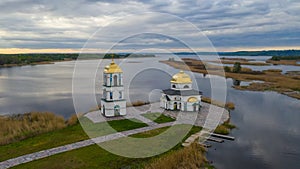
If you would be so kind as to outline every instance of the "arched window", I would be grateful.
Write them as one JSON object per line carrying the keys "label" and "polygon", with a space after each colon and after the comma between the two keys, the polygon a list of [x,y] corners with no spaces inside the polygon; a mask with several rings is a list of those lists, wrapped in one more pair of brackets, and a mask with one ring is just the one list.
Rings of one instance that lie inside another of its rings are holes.
{"label": "arched window", "polygon": [[184,88],[189,88],[189,86],[187,85],[185,85]]}
{"label": "arched window", "polygon": [[172,88],[176,88],[176,85],[172,85]]}
{"label": "arched window", "polygon": [[118,85],[117,81],[118,79],[117,75],[114,75],[114,86],[117,86]]}
{"label": "arched window", "polygon": [[107,84],[107,76],[108,75],[104,74],[104,79],[103,77],[104,83],[105,87]]}

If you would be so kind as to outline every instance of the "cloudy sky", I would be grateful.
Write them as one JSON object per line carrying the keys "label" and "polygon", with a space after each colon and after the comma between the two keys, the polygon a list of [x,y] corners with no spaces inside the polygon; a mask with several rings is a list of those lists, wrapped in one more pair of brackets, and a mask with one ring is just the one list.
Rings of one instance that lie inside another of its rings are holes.
{"label": "cloudy sky", "polygon": [[[159,48],[163,46],[176,51],[184,48],[175,41],[182,41],[186,44],[190,45],[197,50],[208,50],[209,43],[219,51],[253,50],[268,49],[300,49],[300,0],[294,0],[196,0],[151,0],[147,1],[97,0],[71,0],[67,1],[55,0],[1,0],[0,5],[0,53],[33,52],[77,52],[84,48],[88,48],[92,51],[96,49],[100,51],[110,47],[118,41],[118,49],[129,50],[133,48],[140,50],[147,48]],[[129,37],[124,39],[125,35]]]}

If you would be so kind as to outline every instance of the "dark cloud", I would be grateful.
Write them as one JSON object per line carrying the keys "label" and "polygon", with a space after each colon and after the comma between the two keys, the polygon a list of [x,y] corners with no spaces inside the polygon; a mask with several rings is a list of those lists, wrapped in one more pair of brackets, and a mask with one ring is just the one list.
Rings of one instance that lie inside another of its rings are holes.
{"label": "dark cloud", "polygon": [[[299,46],[299,40],[300,34],[298,30],[300,26],[299,12],[300,2],[296,1],[276,0],[271,2],[256,0],[252,1],[234,0],[217,0],[213,1],[201,0],[168,0],[164,1],[156,0],[145,1],[103,0],[77,0],[67,1],[55,0],[51,1],[43,0],[5,0],[0,2],[0,39],[0,48],[16,47],[21,48],[81,48],[91,35],[98,29],[103,27],[113,21],[129,14],[140,14],[144,12],[160,12],[172,14],[191,22],[201,29],[212,41],[215,46],[220,47],[247,47],[251,46],[256,47],[281,46]],[[173,31],[174,34],[181,34],[186,36],[185,40],[191,41],[197,47],[197,38],[191,33],[183,27],[177,28],[173,21],[166,18],[145,18],[148,22],[132,20],[127,20],[125,25],[112,27],[98,40],[103,45],[106,41],[108,46],[114,42],[121,32],[126,34],[126,31],[132,32],[136,29],[141,29],[149,31],[161,28],[167,33]],[[178,47],[178,45],[170,40],[162,39],[154,36],[151,38],[147,37],[146,40],[142,38],[124,42],[123,46],[132,47],[137,46],[141,48],[170,45],[168,46]]]}

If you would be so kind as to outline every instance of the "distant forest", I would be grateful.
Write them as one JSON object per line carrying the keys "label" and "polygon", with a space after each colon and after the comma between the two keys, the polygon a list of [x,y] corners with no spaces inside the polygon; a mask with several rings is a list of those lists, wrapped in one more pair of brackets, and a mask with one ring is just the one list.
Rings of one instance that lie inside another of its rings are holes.
{"label": "distant forest", "polygon": [[[0,54],[0,65],[24,65],[35,64],[45,62],[50,62],[68,60],[74,60],[78,58],[79,54],[77,53],[72,54],[70,53],[58,53],[54,54]],[[133,58],[140,57],[155,57],[155,55],[149,54],[114,54],[111,53],[107,54],[82,54],[80,55],[80,59],[98,59],[102,58],[106,59],[115,58],[120,58],[135,57]]]}
{"label": "distant forest", "polygon": [[226,56],[282,56],[280,57],[289,56],[300,56],[300,50],[270,50],[266,51],[247,51],[229,52],[222,52],[218,53],[219,55]]}
{"label": "distant forest", "polygon": [[[219,52],[218,55],[223,56],[278,56],[282,57],[289,56],[300,56],[300,50],[268,50],[266,51],[246,51],[228,52]],[[209,52],[199,52],[195,53],[189,52],[180,52],[174,54],[181,55],[193,55],[197,54],[202,55],[210,55],[215,54],[217,53]]]}

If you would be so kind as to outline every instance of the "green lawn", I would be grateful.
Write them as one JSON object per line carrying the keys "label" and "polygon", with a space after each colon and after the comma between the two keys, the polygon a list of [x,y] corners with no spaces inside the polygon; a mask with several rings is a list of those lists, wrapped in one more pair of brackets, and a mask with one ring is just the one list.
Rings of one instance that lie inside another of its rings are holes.
{"label": "green lawn", "polygon": [[176,120],[172,118],[164,115],[160,113],[145,113],[147,114],[143,114],[141,115],[157,123],[161,123],[172,122]]}
{"label": "green lawn", "polygon": [[[108,168],[113,169],[122,168],[127,169],[144,168],[144,166],[152,162],[156,159],[164,155],[168,154],[168,152],[161,155],[149,158],[136,159],[123,157],[112,154],[101,148],[97,145],[92,145],[87,147],[86,147],[59,154],[52,156],[39,160],[24,164],[14,167],[15,168],[21,168],[19,169],[29,168],[27,169],[36,168],[50,169],[65,168],[71,169],[78,168],[99,168],[104,169]],[[144,137],[150,137],[159,134],[169,128],[168,127],[157,129],[150,131],[133,135],[133,137],[143,138]],[[197,127],[192,127],[189,133],[183,140],[184,140],[189,136],[201,130],[201,128]],[[176,150],[181,148],[181,143],[179,143],[171,150]]]}
{"label": "green lawn", "polygon": [[[46,133],[14,143],[2,146],[0,146],[0,162],[8,159],[35,152],[56,147],[75,142],[84,140],[89,138],[85,132],[82,128],[80,124],[74,124],[76,125],[65,127],[67,128]],[[123,119],[125,120],[108,121],[109,125],[117,131],[123,131],[148,126],[140,121],[129,119]],[[113,130],[106,127],[105,128],[106,122],[94,124],[84,117],[81,122],[85,124],[86,128],[90,131],[91,136],[98,136],[110,134],[116,132]]]}

